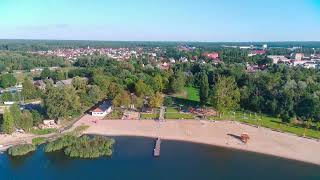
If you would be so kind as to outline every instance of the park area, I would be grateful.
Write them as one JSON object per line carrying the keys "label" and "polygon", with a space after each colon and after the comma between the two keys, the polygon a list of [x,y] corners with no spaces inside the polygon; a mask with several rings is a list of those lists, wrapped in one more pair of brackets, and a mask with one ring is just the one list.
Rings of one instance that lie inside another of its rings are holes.
{"label": "park area", "polygon": [[[316,138],[320,139],[320,125],[311,123],[299,123],[286,123],[282,122],[280,118],[274,117],[269,116],[261,113],[256,113],[248,111],[237,111],[233,112],[226,112],[221,115],[206,116],[205,119],[218,121],[225,120],[230,120],[237,121],[249,124],[268,128],[283,132],[287,132],[295,134],[299,136],[304,136],[309,137]],[[173,96],[174,103],[171,107],[167,107],[165,115],[165,119],[193,119],[198,116],[195,114],[190,112],[190,107],[196,108],[200,107],[199,101],[199,90],[194,87],[186,87],[183,92],[176,96]],[[208,109],[213,109],[212,107],[208,107]]]}

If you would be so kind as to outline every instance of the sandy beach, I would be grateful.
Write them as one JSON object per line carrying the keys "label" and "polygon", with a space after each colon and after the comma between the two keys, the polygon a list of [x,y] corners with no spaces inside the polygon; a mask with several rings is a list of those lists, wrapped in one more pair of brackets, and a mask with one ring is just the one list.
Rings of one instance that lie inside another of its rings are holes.
{"label": "sandy beach", "polygon": [[[320,142],[316,140],[308,139],[285,133],[276,132],[266,128],[258,128],[236,122],[228,121],[218,121],[214,122],[194,120],[168,120],[164,122],[158,122],[150,120],[99,120],[99,118],[94,118],[88,115],[79,120],[74,126],[85,125],[91,126],[83,133],[90,134],[97,134],[111,136],[132,136],[159,137],[164,139],[188,141],[226,147],[272,155],[311,163],[320,165],[320,156],[318,156],[318,152],[320,152]],[[247,144],[243,144],[239,139],[233,136],[238,136],[243,132],[248,132],[251,138]]]}

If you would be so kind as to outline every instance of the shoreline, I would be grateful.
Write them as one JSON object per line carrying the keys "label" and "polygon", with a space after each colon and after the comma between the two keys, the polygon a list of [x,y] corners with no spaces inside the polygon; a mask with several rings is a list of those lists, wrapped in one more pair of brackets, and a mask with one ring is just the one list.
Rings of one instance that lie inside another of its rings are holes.
{"label": "shoreline", "polygon": [[[151,120],[98,120],[96,124],[91,122],[92,118],[88,116],[76,122],[75,126],[83,125],[87,125],[91,126],[87,130],[82,133],[87,134],[93,134],[109,136],[130,136],[156,138],[159,137],[166,140],[170,140],[183,141],[229,148],[243,151],[247,151],[289,159],[313,164],[320,165],[320,157],[316,155],[320,150],[320,142],[314,139],[310,139],[293,135],[288,133],[277,132],[267,128],[261,127],[257,128],[252,126],[232,121],[217,121],[213,122],[197,120],[198,121],[182,120],[168,120],[164,122],[158,122]],[[244,144],[233,136],[238,136],[244,132],[249,133],[250,139],[248,143]]]}
{"label": "shoreline", "polygon": [[[215,147],[222,148],[235,151],[252,153],[269,156],[277,158],[300,162],[320,166],[320,164],[312,162],[300,160],[293,158],[288,157],[280,156],[275,155],[261,152],[253,151],[245,149],[238,148],[227,146],[218,145],[214,144],[196,141],[190,140],[173,139],[165,138],[161,138],[161,140],[167,141],[171,141],[184,142],[197,144],[201,145],[205,145]],[[110,138],[117,137],[137,137],[155,139],[155,141],[157,137],[146,136],[130,135],[125,135],[121,134],[117,135],[96,134],[89,134],[85,133],[82,135],[96,135],[105,136]]]}
{"label": "shoreline", "polygon": [[[167,120],[163,122],[160,122],[152,120],[104,120],[88,115],[86,115],[75,123],[71,129],[65,132],[71,131],[76,127],[82,125],[87,125],[90,127],[81,134],[112,136],[130,136],[134,137],[159,138],[166,140],[189,142],[225,148],[262,154],[318,165],[320,165],[320,157],[316,155],[320,150],[320,141],[315,139],[300,137],[290,133],[285,133],[262,127],[257,128],[253,126],[234,121],[213,121],[191,120]],[[0,139],[0,144],[4,145],[6,141],[12,145],[19,144],[23,140],[24,142],[32,140],[35,136],[25,134],[21,136],[10,136]],[[237,136],[246,131],[249,134],[250,138],[249,142],[245,145]],[[11,146],[6,146],[4,147],[0,147],[0,151],[7,151],[5,150]],[[45,137],[51,135],[42,135]]]}

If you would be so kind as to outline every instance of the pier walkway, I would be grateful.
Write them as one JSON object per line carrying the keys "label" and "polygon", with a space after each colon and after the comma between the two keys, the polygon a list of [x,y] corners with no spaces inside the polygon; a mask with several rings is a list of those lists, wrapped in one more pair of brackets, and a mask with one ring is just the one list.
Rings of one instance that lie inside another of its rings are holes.
{"label": "pier walkway", "polygon": [[154,150],[154,157],[159,157],[160,155],[161,141],[161,139],[159,138],[157,138]]}

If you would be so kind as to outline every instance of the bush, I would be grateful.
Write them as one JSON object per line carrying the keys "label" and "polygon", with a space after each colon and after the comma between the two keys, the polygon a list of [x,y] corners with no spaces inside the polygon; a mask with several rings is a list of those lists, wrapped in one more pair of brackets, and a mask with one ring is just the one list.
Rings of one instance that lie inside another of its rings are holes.
{"label": "bush", "polygon": [[92,137],[92,138],[86,135],[81,137],[77,137],[69,135],[67,135],[54,141],[49,143],[45,148],[45,152],[51,152],[64,149],[64,153],[68,156],[70,157],[89,158],[97,158],[103,156],[108,156],[112,155],[112,145],[114,144],[114,140],[103,136],[96,136]]}
{"label": "bush", "polygon": [[46,151],[44,152],[52,152],[63,149],[64,148],[72,144],[76,141],[77,137],[69,135],[66,135],[62,137],[57,139],[57,140],[51,142],[46,145],[44,150]]}
{"label": "bush", "polygon": [[164,101],[164,105],[168,107],[170,107],[174,104],[173,103],[172,97],[166,96],[168,97],[165,97]]}
{"label": "bush", "polygon": [[19,156],[28,154],[28,153],[36,150],[36,146],[32,144],[23,144],[19,145],[13,146],[8,149],[8,154],[12,156]]}
{"label": "bush", "polygon": [[64,153],[70,157],[89,158],[97,158],[103,156],[111,156],[112,154],[112,146],[114,142],[114,140],[101,136],[96,136],[92,138],[88,136],[82,136],[82,137],[78,139],[75,143],[65,149]]}

